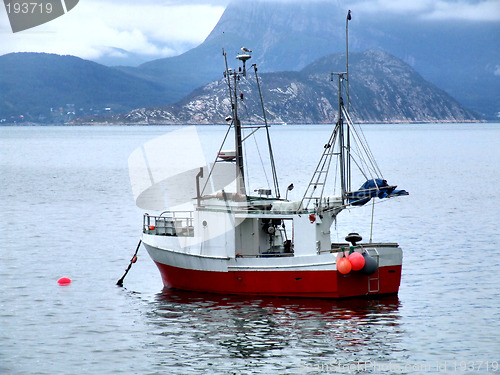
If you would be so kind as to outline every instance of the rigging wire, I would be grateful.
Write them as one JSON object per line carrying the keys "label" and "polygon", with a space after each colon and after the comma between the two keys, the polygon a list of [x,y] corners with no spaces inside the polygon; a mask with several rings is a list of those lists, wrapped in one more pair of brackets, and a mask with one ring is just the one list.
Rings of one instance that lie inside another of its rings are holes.
{"label": "rigging wire", "polygon": [[249,121],[250,121],[250,116],[248,110],[248,108],[245,101],[242,99],[240,99],[241,104],[242,104],[245,111],[246,118],[245,116],[241,116],[240,120],[241,119],[245,119]]}
{"label": "rigging wire", "polygon": [[[218,152],[213,163],[204,185],[200,193],[202,196],[212,175],[215,167],[218,161],[217,160],[220,153],[225,143],[234,122],[234,117],[230,123],[227,130]],[[231,83],[228,65],[227,59],[227,55],[224,47],[222,51],[224,57],[226,70],[225,69],[224,75],[228,88],[230,101],[231,105],[231,108],[234,108]]]}
{"label": "rigging wire", "polygon": [[208,183],[217,163],[218,163],[218,157],[221,152],[224,145],[231,129],[233,124],[232,120],[230,125],[229,123],[229,125],[225,135],[220,147],[217,153],[214,161],[211,168],[204,185],[201,191],[200,195],[203,195],[207,186]]}
{"label": "rigging wire", "polygon": [[[248,134],[244,134],[242,138],[242,142],[246,141],[249,137],[253,138],[255,142],[256,148],[259,158],[266,181],[269,188],[271,187],[264,162],[258,144],[255,134],[258,130],[265,126],[256,126],[255,129]],[[250,177],[249,172],[250,168],[248,160],[246,147],[244,148],[245,158],[245,169],[247,172],[247,178],[246,183],[247,187],[247,191],[250,191],[249,180],[250,182]],[[246,119],[249,120],[251,119],[246,102],[242,99],[240,99],[240,103],[241,103],[245,111]],[[242,126],[242,130],[248,128]]]}
{"label": "rigging wire", "polygon": [[[353,138],[355,143],[358,147],[357,149],[353,149],[352,146],[350,150],[351,157],[351,161],[353,161],[366,179],[369,179],[368,174],[370,175],[372,179],[375,178],[372,173],[372,171],[370,167],[363,156],[360,148],[359,147],[358,141],[354,136]],[[354,156],[353,158],[353,153],[357,158],[358,156],[360,164],[358,164],[358,162]],[[376,175],[376,171],[374,171],[375,173]]]}
{"label": "rigging wire", "polygon": [[[230,131],[233,126],[234,118],[229,125],[223,140],[211,168],[200,194],[203,195],[208,183],[211,179],[210,178],[212,175],[215,167],[218,161],[217,160],[220,153],[225,143]],[[231,106],[231,108],[234,108],[231,84],[227,59],[227,55],[224,46],[222,50],[225,62],[225,67],[226,69],[224,73],[224,77],[226,78],[226,82],[228,87],[229,95]]]}
{"label": "rigging wire", "polygon": [[266,131],[268,143],[269,155],[271,166],[273,177],[273,181],[275,189],[276,197],[280,198],[279,184],[272,150],[271,137],[270,139],[269,127],[263,100],[262,92],[259,79],[257,72],[257,65],[253,64],[258,90],[261,104]]}
{"label": "rigging wire", "polygon": [[260,162],[261,162],[262,170],[263,170],[266,181],[268,187],[270,187],[270,185],[268,177],[264,163],[263,159],[261,155],[257,140],[254,133],[256,132],[253,132],[253,138],[255,142],[256,147]]}
{"label": "rigging wire", "polygon": [[[334,185],[334,194],[336,194],[337,188],[337,184],[338,170],[340,163],[341,162],[337,162],[335,163],[336,167],[334,177],[334,182],[333,187]],[[339,157],[336,158],[339,159]]]}
{"label": "rigging wire", "polygon": [[[246,191],[249,192],[250,190],[250,183],[249,185],[250,177],[250,169],[248,163],[247,152],[247,148],[245,147],[243,147],[244,157],[245,169],[247,178],[245,179]],[[244,133],[244,129],[242,129],[243,134]]]}
{"label": "rigging wire", "polygon": [[[231,107],[233,115],[222,143],[216,156],[200,194],[204,194],[208,184],[211,180],[216,164],[221,161],[218,158],[226,141],[230,131],[234,127],[235,131],[240,122],[236,110],[238,102],[237,89],[238,82],[240,78],[236,76],[232,69],[229,69],[225,48],[222,48],[222,52],[225,62],[225,69],[224,76],[228,88]],[[259,79],[257,72],[257,65],[253,64],[256,80],[258,87],[264,121],[266,130],[270,162],[271,166],[276,197],[280,199],[279,185],[273,156],[269,130]],[[239,147],[246,139],[253,135],[259,157],[268,187],[270,187],[269,178],[267,174],[265,165],[258,144],[257,139],[254,134],[258,129],[265,126],[256,126],[254,130],[247,134],[236,142],[235,147]],[[247,175],[249,170],[249,163],[247,159],[247,151],[245,147],[242,151],[244,154],[242,170],[247,170]],[[250,119],[247,105],[243,99],[243,94],[241,94],[241,101],[247,119]],[[249,190],[249,178],[244,180],[247,190]],[[231,84],[231,76],[234,76],[234,88]],[[246,128],[240,126],[239,129],[243,130]]]}
{"label": "rigging wire", "polygon": [[349,115],[345,109],[345,107],[342,107],[342,111],[344,115],[347,119],[347,123],[352,132],[355,136],[354,139],[359,141],[358,146],[362,148],[370,163],[373,170],[377,176],[383,176],[379,168],[369,147],[366,142],[366,138],[361,137],[358,132],[356,127],[353,126],[352,121]]}
{"label": "rigging wire", "polygon": [[[379,169],[378,164],[375,157],[374,156],[371,150],[368,145],[368,149],[370,153],[370,155],[374,163],[374,164],[378,171],[381,178],[382,177],[383,179],[383,175],[380,168]],[[361,127],[359,127],[360,132],[364,141],[367,146],[368,144],[368,143],[365,136],[363,131]]]}
{"label": "rigging wire", "polygon": [[[365,171],[362,166],[358,164],[357,160],[355,158],[351,157],[351,159],[356,165],[361,173],[367,180],[369,179]],[[362,157],[360,155],[356,155],[360,157],[360,161],[363,161]],[[352,152],[353,151],[351,147],[351,154]],[[370,172],[371,177],[373,178],[373,177]]]}
{"label": "rigging wire", "polygon": [[[325,144],[323,153],[310,180],[307,188],[301,200],[300,206],[304,209],[307,209],[312,200],[314,200],[317,187],[321,185],[321,190],[319,198],[319,205],[321,202],[328,176],[328,172],[331,164],[332,157],[334,154],[332,149],[335,147],[335,142],[336,142],[340,124],[337,123],[331,134],[327,144]],[[319,182],[321,178],[323,182]]]}
{"label": "rigging wire", "polygon": [[[346,117],[348,117],[348,124],[355,134],[359,139],[362,146],[371,163],[372,164],[375,171],[379,176],[383,176],[380,169],[373,154],[363,133],[361,127],[355,127],[352,122],[352,120],[349,114],[344,110],[344,113],[346,113]],[[361,132],[361,136],[359,135]]]}

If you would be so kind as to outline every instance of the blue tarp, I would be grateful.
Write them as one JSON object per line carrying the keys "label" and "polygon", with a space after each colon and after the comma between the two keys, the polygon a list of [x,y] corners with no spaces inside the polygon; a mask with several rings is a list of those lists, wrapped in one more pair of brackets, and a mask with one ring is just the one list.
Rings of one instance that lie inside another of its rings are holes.
{"label": "blue tarp", "polygon": [[409,195],[405,190],[396,190],[397,185],[392,186],[388,185],[387,181],[379,178],[375,179],[368,180],[360,187],[358,191],[352,192],[348,194],[349,203],[355,206],[361,206],[369,202],[371,198],[377,197],[381,199],[404,195]]}

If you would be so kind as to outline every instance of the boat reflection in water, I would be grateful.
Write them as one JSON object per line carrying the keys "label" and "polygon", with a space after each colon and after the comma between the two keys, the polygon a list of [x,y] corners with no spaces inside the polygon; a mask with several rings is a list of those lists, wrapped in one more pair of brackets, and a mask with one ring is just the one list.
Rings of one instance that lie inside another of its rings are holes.
{"label": "boat reflection in water", "polygon": [[218,366],[229,366],[228,357],[238,362],[237,358],[256,358],[265,362],[265,358],[273,357],[273,367],[277,357],[287,358],[283,368],[298,368],[320,361],[351,362],[373,357],[373,350],[383,353],[391,353],[398,336],[403,334],[399,321],[400,302],[396,296],[382,299],[354,299],[344,300],[281,298],[253,298],[181,291],[165,288],[156,298],[149,314],[151,324],[157,328],[153,334],[167,340],[158,342],[163,352],[185,357],[188,362],[194,357],[219,362]]}

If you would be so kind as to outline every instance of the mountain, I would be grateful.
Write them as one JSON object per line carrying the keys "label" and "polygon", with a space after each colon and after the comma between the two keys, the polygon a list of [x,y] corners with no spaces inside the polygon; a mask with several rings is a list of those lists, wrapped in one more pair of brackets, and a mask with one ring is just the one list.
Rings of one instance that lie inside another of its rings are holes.
{"label": "mountain", "polygon": [[[222,47],[233,57],[243,45],[254,50],[254,61],[262,72],[299,71],[322,56],[345,51],[346,5],[340,6],[341,2],[321,1],[244,0],[230,3],[214,29],[202,44],[178,56],[151,61],[135,67],[108,67],[70,56],[27,53],[0,56],[0,119],[16,119],[23,115],[25,120],[55,122],[67,121],[73,116],[99,115],[108,111],[125,112],[135,108],[166,105],[178,102],[194,90],[222,77],[224,66]],[[409,64],[424,78],[443,90],[462,104],[487,119],[498,120],[497,115],[500,111],[500,49],[498,45],[500,30],[498,22],[447,21],[431,19],[424,20],[402,14],[397,17],[392,13],[369,13],[369,2],[349,0],[353,17],[349,24],[349,52],[360,52],[370,49],[388,52]]]}
{"label": "mountain", "polygon": [[13,115],[17,120],[21,115],[26,121],[56,122],[68,120],[68,116],[96,114],[107,111],[122,112],[145,105],[161,104],[165,103],[166,90],[162,85],[133,76],[129,75],[118,70],[72,56],[62,56],[53,54],[35,53],[13,53],[0,56],[0,118],[10,119]]}
{"label": "mountain", "polygon": [[340,9],[328,2],[320,2],[240,1],[233,1],[227,7],[216,26],[202,44],[178,56],[160,59],[145,63],[136,68],[119,67],[124,71],[143,78],[158,79],[174,86],[174,91],[179,93],[179,99],[188,94],[194,89],[220,77],[224,69],[222,54],[223,47],[231,55],[239,51],[241,46],[248,46],[255,50],[259,56],[255,62],[266,72],[290,70],[299,70],[309,63],[326,54],[342,51],[345,46],[343,26],[332,20],[331,14],[341,15]]}
{"label": "mountain", "polygon": [[[426,81],[407,64],[395,57],[383,52],[373,50],[360,53],[353,53],[350,57],[350,79],[351,111],[354,119],[359,122],[470,122],[478,120],[478,116],[469,111],[443,91]],[[262,73],[260,82],[265,103],[267,120],[271,123],[334,123],[337,118],[337,81],[330,82],[330,72],[342,72],[345,67],[345,54],[334,54],[319,59],[297,72]],[[232,113],[225,79],[221,79],[196,90],[177,104],[164,107],[143,108],[132,111],[126,115],[115,118],[116,122],[152,124],[212,124],[223,123],[225,117]],[[240,106],[240,119],[245,123],[264,123],[253,68],[239,83],[243,97]]]}
{"label": "mountain", "polygon": [[[172,103],[187,95],[194,89],[221,77],[224,67],[221,52],[223,46],[230,55],[237,53],[242,45],[254,50],[257,56],[255,61],[263,72],[274,72],[286,70],[299,70],[322,56],[345,51],[345,34],[347,5],[340,7],[339,2],[317,1],[233,1],[227,7],[215,28],[201,45],[179,56],[155,60],[133,68],[119,67],[124,71],[142,78],[163,82],[168,86]],[[498,22],[447,21],[432,19],[423,20],[413,16],[401,14],[396,18],[392,12],[369,14],[366,3],[349,1],[353,16],[349,24],[349,51],[358,52],[370,49],[385,51],[408,63],[426,79],[444,90],[467,107],[490,119],[495,119],[500,107],[500,49],[497,44],[500,39],[500,28]]]}

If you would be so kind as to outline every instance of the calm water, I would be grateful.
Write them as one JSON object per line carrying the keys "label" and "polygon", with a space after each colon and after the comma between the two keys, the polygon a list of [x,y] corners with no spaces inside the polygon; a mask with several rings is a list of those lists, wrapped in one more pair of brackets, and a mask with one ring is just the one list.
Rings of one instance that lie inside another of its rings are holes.
{"label": "calm water", "polygon": [[[241,298],[163,290],[158,271],[143,249],[121,288],[116,286],[134,251],[139,238],[142,212],[134,206],[126,159],[137,146],[170,130],[165,127],[9,127],[0,129],[1,214],[0,311],[0,374],[185,374],[410,373],[500,373],[500,227],[500,125],[457,125],[367,126],[363,129],[386,179],[409,191],[411,195],[375,206],[374,241],[398,241],[404,250],[403,278],[398,298],[340,301],[275,298]],[[299,199],[330,133],[329,126],[284,126],[271,128],[282,189],[293,181],[292,199]],[[343,213],[338,225],[339,239],[354,229],[368,239],[370,207]],[[225,128],[198,128],[207,153],[213,152]],[[59,286],[56,281],[64,275],[74,280],[70,286]]]}

